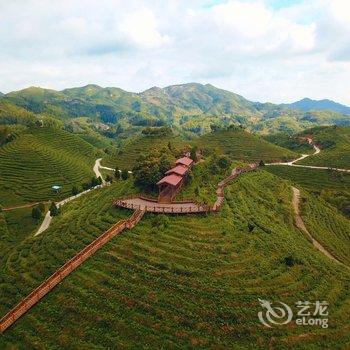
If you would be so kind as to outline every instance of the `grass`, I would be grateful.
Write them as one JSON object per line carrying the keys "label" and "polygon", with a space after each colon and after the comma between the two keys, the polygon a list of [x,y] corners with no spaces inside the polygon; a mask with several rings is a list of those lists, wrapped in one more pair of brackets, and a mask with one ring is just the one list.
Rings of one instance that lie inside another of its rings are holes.
{"label": "grass", "polygon": [[285,166],[266,166],[265,169],[270,172],[285,179],[289,180],[296,184],[301,186],[310,192],[323,199],[335,206],[346,215],[350,216],[349,206],[350,204],[350,174],[329,170],[323,170]]}
{"label": "grass", "polygon": [[[124,232],[106,245],[80,267],[23,317],[0,338],[0,347],[58,349],[67,348],[96,349],[117,347],[122,349],[187,348],[201,348],[268,349],[272,347],[280,349],[340,349],[349,346],[349,273],[313,248],[301,232],[294,228],[290,183],[263,171],[243,175],[226,189],[226,201],[221,213],[199,216],[194,215],[159,217],[149,214],[132,230]],[[111,187],[95,191],[68,204],[47,232],[35,238],[29,237],[14,247],[0,268],[0,313],[4,313],[70,257],[119,219],[131,214],[128,210],[114,208],[111,204],[114,197],[128,194],[134,191],[130,181],[114,183]],[[258,298],[285,302],[292,306],[299,300],[327,300],[330,304],[330,329],[324,329],[313,326],[285,326],[267,329],[258,324],[257,313],[260,309]],[[343,226],[334,225],[331,235],[325,226],[319,225],[316,230],[321,230],[324,241],[336,237],[339,244],[348,245],[348,238],[343,235]],[[334,215],[333,209],[320,201],[317,216],[324,210],[324,221]],[[292,255],[297,263],[293,266],[287,266],[284,259]],[[304,193],[308,205],[313,203],[308,194]],[[248,224],[254,227],[249,233]]]}
{"label": "grass", "polygon": [[296,158],[297,154],[291,151],[266,141],[260,137],[241,130],[223,130],[213,133],[207,134],[193,141],[199,148],[217,149],[219,153],[223,153],[231,157],[232,159],[246,161],[258,161],[263,160],[266,162],[270,162],[280,160],[286,160]]}
{"label": "grass", "polygon": [[[92,168],[95,160],[99,154],[96,148],[74,135],[63,130],[50,128],[38,128],[32,127],[23,132],[13,141],[0,148],[0,158],[1,162],[0,173],[0,204],[5,207],[17,205],[29,202],[42,201],[51,199],[56,200],[66,197],[69,195],[73,185],[80,185],[84,182],[90,180],[93,175]],[[62,190],[60,194],[55,196],[50,187],[55,184],[62,185]]]}

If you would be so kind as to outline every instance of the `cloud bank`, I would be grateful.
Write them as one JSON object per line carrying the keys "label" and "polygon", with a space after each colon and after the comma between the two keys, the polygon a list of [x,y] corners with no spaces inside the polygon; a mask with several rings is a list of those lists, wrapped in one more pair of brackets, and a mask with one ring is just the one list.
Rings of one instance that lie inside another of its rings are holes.
{"label": "cloud bank", "polygon": [[155,85],[162,86],[193,81],[212,84],[241,94],[252,100],[279,102],[287,102],[305,97],[318,98],[330,98],[350,105],[350,2],[346,0],[316,0],[294,1],[277,0],[187,1],[132,1],[102,0],[98,2],[90,0],[50,0],[0,1],[0,91],[6,92],[33,85],[57,89],[94,83],[104,86],[117,86],[132,91],[140,91]]}

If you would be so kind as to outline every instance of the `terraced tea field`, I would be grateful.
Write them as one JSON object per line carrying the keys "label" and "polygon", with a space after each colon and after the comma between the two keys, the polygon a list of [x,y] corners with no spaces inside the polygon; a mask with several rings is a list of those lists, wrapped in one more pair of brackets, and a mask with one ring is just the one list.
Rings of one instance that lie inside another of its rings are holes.
{"label": "terraced tea field", "polygon": [[[0,348],[12,347],[29,348],[37,347],[57,349],[70,348],[122,348],[166,348],[303,349],[343,348],[350,344],[349,323],[349,272],[314,249],[302,233],[294,227],[290,184],[264,171],[259,171],[241,176],[226,189],[226,201],[221,213],[204,216],[160,216],[146,215],[135,228],[112,240],[65,280],[0,338]],[[111,206],[112,198],[133,192],[131,182],[116,182],[109,188],[99,190],[68,204],[47,232],[35,238],[28,238],[10,251],[0,269],[0,311],[3,315],[16,302],[76,252],[112,224],[131,213]],[[327,300],[330,304],[329,329],[312,326],[296,327],[292,324],[277,328],[266,329],[258,322],[257,313],[260,309],[258,298],[279,300],[292,305],[299,300]],[[324,240],[330,241],[335,238],[345,246],[349,244],[349,237],[343,234],[343,227],[335,225],[331,232],[320,224],[318,228]],[[306,211],[307,220],[316,220],[320,212]],[[331,207],[324,210],[325,219],[334,215]],[[294,264],[286,264],[285,258],[293,256]],[[345,258],[343,251],[338,258]],[[319,203],[321,211],[325,203]]]}
{"label": "terraced tea field", "polygon": [[273,165],[275,166],[266,166],[264,169],[276,175],[289,180],[296,184],[301,186],[311,192],[323,198],[335,206],[347,215],[350,215],[349,209],[347,209],[350,203],[350,174],[335,171],[285,166]]}
{"label": "terraced tea field", "polygon": [[130,141],[121,147],[117,155],[114,155],[104,159],[103,166],[115,167],[116,165],[120,168],[129,170],[134,166],[138,158],[141,154],[148,153],[154,148],[161,149],[168,146],[169,141],[172,147],[182,149],[186,147],[190,149],[191,146],[195,145],[202,149],[206,148],[212,150],[216,149],[229,156],[233,159],[244,161],[258,161],[262,159],[269,162],[281,160],[287,160],[296,158],[297,154],[292,151],[283,148],[270,143],[257,136],[244,131],[236,130],[231,130],[227,131],[220,131],[204,135],[189,141],[180,139],[180,137],[168,136],[157,137],[141,136]]}
{"label": "terraced tea field", "polygon": [[[13,141],[0,148],[0,205],[7,207],[29,202],[41,201],[51,199],[61,199],[69,195],[73,185],[81,186],[83,182],[90,180],[93,175],[92,168],[95,160],[99,154],[99,151],[89,144],[78,137],[62,130],[46,128],[29,128],[23,132]],[[62,190],[60,195],[53,194],[51,187],[53,184],[62,185]]]}
{"label": "terraced tea field", "polygon": [[346,173],[340,173],[335,171],[293,167],[281,165],[275,165],[273,166],[266,166],[265,169],[270,172],[274,174],[290,180],[296,183],[301,185],[305,188],[312,191],[320,190],[332,190],[342,192],[346,192],[350,194],[350,174]]}
{"label": "terraced tea field", "polygon": [[348,219],[336,212],[332,206],[326,204],[322,199],[311,196],[305,196],[302,202],[302,207],[303,217],[306,225],[313,234],[314,238],[320,242],[332,255],[336,256],[338,260],[349,266],[350,266],[350,252],[349,248],[350,242],[350,224]]}
{"label": "terraced tea field", "polygon": [[333,127],[321,127],[308,130],[307,133],[312,134],[315,143],[321,145],[322,152],[312,157],[308,157],[298,164],[321,166],[325,166],[339,168],[350,169],[350,127],[331,126]]}
{"label": "terraced tea field", "polygon": [[171,143],[172,147],[181,149],[185,146],[190,144],[190,142],[182,140],[180,137],[170,136],[163,136],[159,137],[151,136],[139,136],[127,142],[124,146],[120,148],[118,154],[103,159],[103,165],[105,166],[115,168],[117,165],[119,169],[131,170],[136,163],[137,160],[141,154],[149,153],[154,148],[161,149],[168,146],[169,141]]}
{"label": "terraced tea field", "polygon": [[247,161],[258,161],[263,160],[266,162],[272,162],[280,160],[288,160],[297,158],[297,153],[278,146],[268,142],[257,136],[241,130],[227,130],[221,131],[204,135],[192,142],[202,148],[218,149],[222,153],[229,155],[233,159]]}
{"label": "terraced tea field", "polygon": [[39,220],[34,220],[31,215],[32,208],[23,208],[10,211],[4,211],[0,213],[0,264],[2,263],[2,259],[6,252],[20,242],[24,240],[32,234],[33,234],[40,224],[42,222]]}

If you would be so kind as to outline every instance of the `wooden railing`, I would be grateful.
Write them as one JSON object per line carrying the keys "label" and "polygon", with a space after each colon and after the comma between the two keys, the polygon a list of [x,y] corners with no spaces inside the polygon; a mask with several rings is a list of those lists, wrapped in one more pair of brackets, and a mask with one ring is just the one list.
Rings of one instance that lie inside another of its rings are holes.
{"label": "wooden railing", "polygon": [[[206,205],[198,204],[194,201],[192,206],[171,206],[171,204],[167,207],[139,205],[124,202],[126,199],[116,200],[115,204],[135,210],[133,214],[129,219],[120,221],[114,225],[73,257],[53,274],[35,289],[4,316],[0,320],[0,332],[2,333],[24,314],[66,277],[112,238],[121,232],[125,229],[132,229],[141,219],[146,211],[150,211],[160,213],[200,213],[213,211],[215,212],[220,210],[224,200],[224,187],[233,179],[241,173],[253,170],[258,166],[251,164],[249,169],[237,169],[228,177],[218,184],[217,192],[217,200],[213,207]],[[178,203],[187,204],[191,202],[185,201]],[[132,198],[141,198],[133,196]]]}
{"label": "wooden railing", "polygon": [[[216,212],[220,210],[224,201],[224,189],[228,184],[230,182],[241,174],[247,172],[254,170],[259,166],[255,163],[243,168],[239,167],[235,168],[229,176],[218,183],[216,192],[217,196],[217,199],[213,206],[211,206],[199,203],[195,200],[188,200],[172,202],[166,205],[156,205],[159,203],[154,199],[143,195],[127,197],[115,201],[114,204],[128,209],[137,210],[143,210],[147,212],[172,214],[191,213],[199,213]],[[150,203],[140,204],[136,204],[126,201],[130,199],[141,199]]]}
{"label": "wooden railing", "polygon": [[42,298],[67,276],[79,266],[112,238],[127,228],[129,229],[133,228],[142,217],[144,212],[139,210],[134,212],[132,216],[129,219],[120,221],[114,225],[91,243],[88,245],[67,262],[34,290],[3,317],[0,320],[0,333],[4,332],[9,327],[19,318],[38,302]]}
{"label": "wooden railing", "polygon": [[[144,205],[136,204],[125,202],[125,198],[114,202],[115,205],[134,210],[141,210],[146,212],[161,213],[173,214],[190,213],[202,213],[210,211],[212,208],[208,205],[196,205],[188,206],[185,205],[181,206],[172,206],[170,202],[168,206],[161,206],[153,205]],[[190,204],[187,201],[181,204]],[[178,204],[178,202],[175,203]]]}

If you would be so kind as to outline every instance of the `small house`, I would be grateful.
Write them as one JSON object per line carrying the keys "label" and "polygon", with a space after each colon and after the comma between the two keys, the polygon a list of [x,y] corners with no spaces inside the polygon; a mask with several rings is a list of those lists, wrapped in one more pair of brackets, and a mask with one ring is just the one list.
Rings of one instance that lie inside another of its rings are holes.
{"label": "small house", "polygon": [[193,163],[193,160],[186,156],[177,160],[174,167],[166,172],[164,177],[157,183],[159,190],[158,203],[171,203],[173,199],[178,192],[181,188],[188,173]]}

